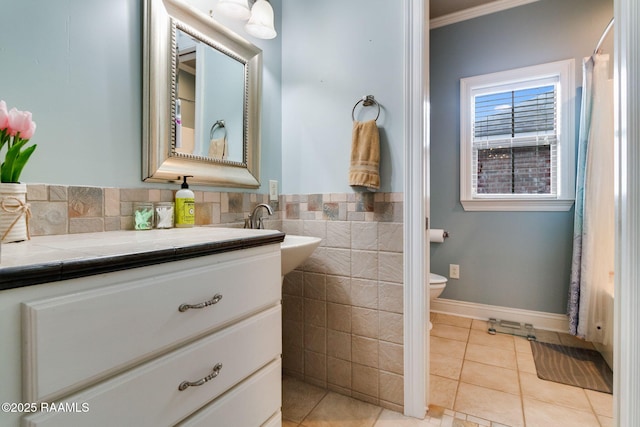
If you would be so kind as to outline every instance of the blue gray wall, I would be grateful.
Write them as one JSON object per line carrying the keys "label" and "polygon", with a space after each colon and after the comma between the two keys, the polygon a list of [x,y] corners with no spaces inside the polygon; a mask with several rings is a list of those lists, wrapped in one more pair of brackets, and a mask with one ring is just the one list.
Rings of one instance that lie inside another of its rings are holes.
{"label": "blue gray wall", "polygon": [[[351,136],[351,108],[362,95],[373,94],[383,106],[379,121],[382,150],[382,191],[402,191],[403,115],[403,48],[402,3],[379,0],[292,2],[273,1],[279,38],[267,41],[254,39],[244,33],[241,24],[220,18],[221,22],[263,49],[263,93],[261,181],[265,184],[270,179],[280,180],[282,193],[323,193],[352,191],[347,182]],[[38,129],[33,140],[39,147],[22,175],[23,182],[124,187],[143,187],[149,185],[141,182],[142,92],[142,2],[127,0],[70,0],[66,2],[50,2],[1,0],[3,19],[17,21],[29,15],[29,25],[15,25],[0,38],[0,99],[5,99],[9,106],[33,112]],[[208,13],[212,6],[211,0],[190,0],[193,5]],[[369,119],[371,111],[359,109],[358,119]],[[263,185],[260,191],[267,192],[267,185]]]}
{"label": "blue gray wall", "polygon": [[[164,186],[156,184],[146,184],[141,181],[142,109],[142,0],[70,0],[66,1],[0,0],[4,29],[0,42],[0,99],[4,99],[10,107],[31,111],[38,127],[32,142],[39,145],[21,177],[23,182],[124,187]],[[263,110],[261,179],[264,184],[270,179],[281,180],[281,37],[266,41],[244,36],[264,51],[264,106]],[[212,5],[212,1],[192,0],[194,5],[207,13]],[[245,34],[238,23],[220,20],[240,34]],[[272,0],[275,10],[281,9],[280,0]],[[268,185],[262,185],[260,192],[268,193]],[[278,31],[281,22],[277,16]]]}
{"label": "blue gray wall", "polygon": [[[382,109],[378,122],[381,139],[381,191],[402,192],[403,174],[403,49],[404,42],[403,15],[403,2],[396,0],[324,0],[320,1],[290,1],[283,4],[283,74],[282,87],[283,109],[283,193],[336,193],[353,192],[348,183],[352,122],[351,113],[354,105],[362,96],[371,94],[381,103]],[[376,111],[374,107],[363,109],[361,104],[356,110],[356,119],[369,120]]]}
{"label": "blue gray wall", "polygon": [[[565,313],[572,248],[573,212],[465,212],[459,201],[459,79],[466,77],[570,58],[576,58],[576,85],[581,87],[581,70],[582,58],[591,54],[603,30],[613,15],[613,2],[609,0],[543,0],[523,6],[436,29],[430,31],[431,127],[431,211],[432,227],[450,230],[452,237],[443,244],[431,244],[431,271],[448,276],[449,264],[460,264],[460,280],[450,279],[442,298],[554,313]],[[579,105],[580,89],[576,87],[576,95]],[[611,42],[604,47],[612,54]]]}
{"label": "blue gray wall", "polygon": [[104,2],[100,0],[56,2],[44,2],[33,0],[10,1],[2,0],[3,32],[0,42],[0,96],[11,107],[31,111],[37,124],[37,130],[32,140],[38,147],[22,175],[22,181],[66,184],[117,185],[140,184],[141,143],[142,51],[140,40],[142,3],[123,0]]}

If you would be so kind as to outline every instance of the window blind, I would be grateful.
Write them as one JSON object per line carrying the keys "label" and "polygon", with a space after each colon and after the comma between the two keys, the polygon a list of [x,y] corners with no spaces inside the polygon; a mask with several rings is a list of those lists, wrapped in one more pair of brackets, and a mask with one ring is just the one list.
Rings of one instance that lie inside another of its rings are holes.
{"label": "window blind", "polygon": [[492,93],[480,93],[473,96],[472,109],[472,123],[473,191],[475,195],[490,194],[533,194],[556,195],[556,183],[558,131],[557,85],[548,85],[509,90]]}

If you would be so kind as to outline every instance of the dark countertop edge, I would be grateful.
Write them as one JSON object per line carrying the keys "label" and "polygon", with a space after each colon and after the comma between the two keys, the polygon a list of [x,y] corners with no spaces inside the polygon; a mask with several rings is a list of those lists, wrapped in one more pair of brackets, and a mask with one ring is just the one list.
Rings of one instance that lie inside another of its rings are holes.
{"label": "dark countertop edge", "polygon": [[110,256],[97,256],[93,258],[51,262],[18,267],[7,267],[2,269],[0,280],[0,291],[58,281],[83,277],[177,261],[232,251],[245,249],[283,242],[285,234],[281,232],[267,235],[187,245],[173,248]]}

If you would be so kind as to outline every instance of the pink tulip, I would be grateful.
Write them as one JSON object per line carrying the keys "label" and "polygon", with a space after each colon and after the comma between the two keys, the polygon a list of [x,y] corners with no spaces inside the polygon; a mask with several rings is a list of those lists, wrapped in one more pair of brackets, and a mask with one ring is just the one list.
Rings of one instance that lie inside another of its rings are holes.
{"label": "pink tulip", "polygon": [[35,130],[35,126],[32,127],[32,116],[31,112],[25,111],[27,112],[20,111],[13,107],[9,112],[9,135],[14,136],[19,132],[21,138],[25,139],[29,139],[33,134]]}
{"label": "pink tulip", "polygon": [[34,121],[30,121],[30,125],[28,130],[21,132],[20,137],[27,140],[31,138],[35,132],[36,128],[36,124]]}
{"label": "pink tulip", "polygon": [[7,128],[9,123],[7,107],[5,102],[4,100],[0,100],[0,130],[8,129]]}

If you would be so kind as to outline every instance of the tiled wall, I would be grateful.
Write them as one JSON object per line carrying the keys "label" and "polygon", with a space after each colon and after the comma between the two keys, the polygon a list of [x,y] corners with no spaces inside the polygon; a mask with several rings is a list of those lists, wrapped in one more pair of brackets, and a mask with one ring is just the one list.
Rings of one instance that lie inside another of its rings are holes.
{"label": "tiled wall", "polygon": [[323,241],[306,263],[286,276],[283,288],[283,356],[284,372],[310,383],[369,402],[396,410],[403,410],[403,247],[402,194],[347,194],[286,196],[286,215],[282,222],[283,232],[321,237]]}
{"label": "tiled wall", "polygon": [[[402,193],[341,193],[334,194],[286,195],[271,203],[277,213],[264,223],[267,228],[279,229],[287,233],[320,237],[324,240],[308,261],[285,277],[283,291],[283,368],[285,373],[316,385],[401,412],[403,403],[403,208]],[[29,184],[27,197],[32,213],[30,228],[33,236],[133,229],[132,204],[137,201],[173,201],[173,190],[140,188],[130,189]],[[195,191],[196,205],[196,221],[198,225],[216,224],[238,227],[243,225],[244,219],[256,204],[269,202],[266,194]]]}
{"label": "tiled wall", "polygon": [[[73,186],[61,186],[42,184],[28,184],[27,199],[31,209],[30,231],[32,236],[123,230],[132,230],[134,225],[132,209],[134,202],[145,201],[174,201],[175,190],[138,188],[128,189]],[[256,204],[268,202],[268,195],[251,193],[194,191],[196,204],[196,225],[222,224],[229,226],[243,226],[244,220]],[[270,203],[278,213],[270,219],[272,225],[280,225],[272,222],[280,220],[279,205],[283,197],[278,201]]]}

